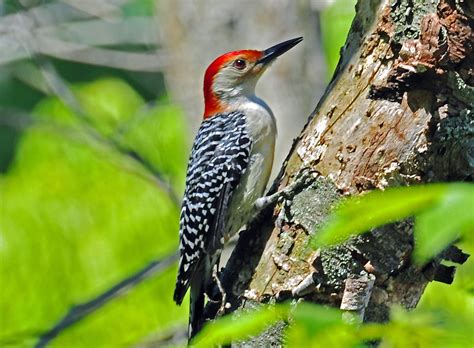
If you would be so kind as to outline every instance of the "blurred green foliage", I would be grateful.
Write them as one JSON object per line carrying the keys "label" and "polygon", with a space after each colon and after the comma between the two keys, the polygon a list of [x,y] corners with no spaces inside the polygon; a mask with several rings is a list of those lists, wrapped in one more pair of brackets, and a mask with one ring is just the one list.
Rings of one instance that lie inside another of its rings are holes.
{"label": "blurred green foliage", "polygon": [[156,4],[156,0],[132,0],[125,3],[122,7],[122,12],[124,16],[150,16],[154,14]]}
{"label": "blurred green foliage", "polygon": [[249,336],[256,335],[272,324],[279,320],[285,319],[288,315],[288,306],[280,305],[282,306],[269,306],[256,311],[250,311],[246,313],[242,312],[238,312],[232,315],[228,315],[206,325],[196,338],[192,342],[192,346],[199,348],[212,347],[220,345],[224,345],[244,339]]}
{"label": "blurred green foliage", "polygon": [[396,348],[415,347],[425,348],[432,347],[470,347],[472,342],[471,335],[472,326],[474,322],[471,315],[473,307],[472,300],[467,306],[459,311],[457,307],[446,306],[438,309],[421,307],[409,312],[397,307],[391,309],[391,320],[385,324],[371,323],[360,325],[350,324],[343,320],[341,310],[322,306],[306,302],[301,302],[294,305],[286,304],[280,304],[262,307],[254,311],[242,313],[235,313],[231,316],[227,316],[207,325],[192,343],[197,347],[209,347],[227,344],[231,342],[242,341],[262,331],[278,321],[284,320],[287,324],[285,331],[285,347],[343,347],[347,348],[370,347],[370,342],[380,342],[380,347],[392,347]]}
{"label": "blurred green foliage", "polygon": [[[81,116],[56,97],[45,98],[32,110],[33,126],[22,133],[14,161],[6,174],[0,177],[1,206],[0,271],[1,294],[0,301],[0,344],[32,344],[38,336],[62,318],[72,306],[89,300],[153,260],[166,256],[176,250],[179,208],[176,201],[152,179],[142,166],[116,149],[114,143],[140,154],[167,181],[172,181],[175,192],[182,192],[188,148],[184,118],[180,110],[172,105],[146,106],[144,100],[125,82],[115,78],[98,80],[72,87],[73,92],[82,108]],[[103,307],[53,340],[53,346],[116,346],[137,342],[152,333],[185,323],[187,315],[186,306],[178,307],[172,302],[175,268],[144,282]]]}
{"label": "blurred green foliage", "polygon": [[321,30],[323,50],[326,60],[327,68],[327,79],[330,80],[339,61],[340,51],[344,44],[355,14],[355,8],[356,0],[333,0],[321,13]]}

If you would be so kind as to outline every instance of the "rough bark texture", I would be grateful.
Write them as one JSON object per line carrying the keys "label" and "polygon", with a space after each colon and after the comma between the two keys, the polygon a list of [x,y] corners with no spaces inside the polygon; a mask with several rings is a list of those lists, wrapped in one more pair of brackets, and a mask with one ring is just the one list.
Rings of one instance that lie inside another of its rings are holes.
{"label": "rough bark texture", "polygon": [[[432,280],[452,282],[453,270],[439,264],[443,258],[461,260],[463,255],[454,247],[422,269],[410,261],[413,248],[412,221],[406,221],[381,228],[329,250],[314,251],[307,245],[311,236],[325,220],[331,206],[345,195],[354,195],[376,188],[439,181],[472,180],[474,171],[474,124],[472,110],[474,105],[473,2],[457,0],[395,0],[389,1],[361,0],[357,7],[357,13],[334,78],[301,135],[294,144],[273,189],[282,189],[305,167],[320,173],[319,179],[310,187],[295,195],[293,199],[279,204],[241,234],[236,248],[223,273],[223,281],[232,310],[261,303],[300,298],[310,301],[340,307],[365,321],[386,321],[390,304],[398,304],[410,309],[416,306],[428,282]],[[267,346],[271,335],[274,346],[280,341],[272,334],[260,336]],[[208,306],[208,316],[213,317],[214,308]]]}

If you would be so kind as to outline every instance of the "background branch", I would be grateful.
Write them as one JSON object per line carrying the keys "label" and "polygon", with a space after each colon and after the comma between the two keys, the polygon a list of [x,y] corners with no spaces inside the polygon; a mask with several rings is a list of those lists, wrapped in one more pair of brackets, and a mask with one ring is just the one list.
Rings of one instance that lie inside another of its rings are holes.
{"label": "background branch", "polygon": [[64,330],[76,323],[100,308],[110,301],[118,296],[122,295],[127,291],[141,282],[164,271],[173,265],[178,259],[178,253],[176,252],[160,260],[153,261],[135,273],[124,279],[101,294],[94,298],[84,303],[77,305],[70,309],[66,316],[50,329],[41,335],[35,347],[40,348],[44,347]]}

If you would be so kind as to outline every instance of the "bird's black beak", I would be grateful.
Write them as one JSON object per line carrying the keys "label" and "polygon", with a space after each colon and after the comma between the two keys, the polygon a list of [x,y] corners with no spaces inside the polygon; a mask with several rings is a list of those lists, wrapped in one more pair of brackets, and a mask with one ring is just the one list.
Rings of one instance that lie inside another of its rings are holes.
{"label": "bird's black beak", "polygon": [[265,65],[270,63],[276,59],[279,56],[286,52],[299,43],[303,40],[303,37],[299,37],[297,38],[291,39],[278,44],[267,49],[263,51],[263,57],[258,60],[256,64],[261,64]]}

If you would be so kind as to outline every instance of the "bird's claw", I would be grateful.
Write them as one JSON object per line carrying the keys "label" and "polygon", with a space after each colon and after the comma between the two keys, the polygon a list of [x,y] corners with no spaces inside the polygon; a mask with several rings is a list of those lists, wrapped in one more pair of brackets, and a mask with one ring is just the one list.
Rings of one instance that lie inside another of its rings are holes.
{"label": "bird's claw", "polygon": [[[218,274],[217,265],[215,265],[213,269],[213,278],[217,287],[219,290],[221,297],[220,301],[219,301],[221,304],[217,314],[220,315],[224,314],[227,307],[226,298],[227,298],[226,293],[223,287]],[[214,302],[219,302],[217,301],[216,301]]]}
{"label": "bird's claw", "polygon": [[281,203],[286,201],[290,201],[299,191],[312,185],[315,181],[319,175],[319,173],[309,168],[304,168],[298,172],[294,181],[282,190],[270,195],[258,198],[254,204],[257,212],[259,212],[270,205],[279,202]]}

